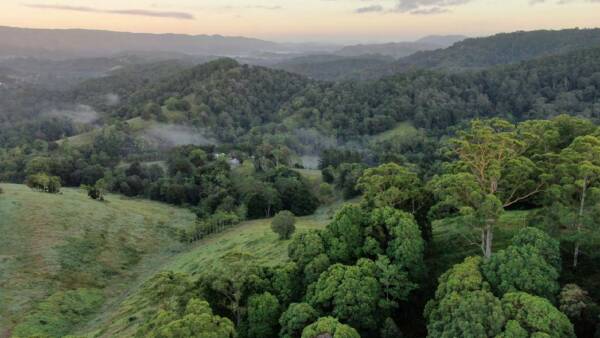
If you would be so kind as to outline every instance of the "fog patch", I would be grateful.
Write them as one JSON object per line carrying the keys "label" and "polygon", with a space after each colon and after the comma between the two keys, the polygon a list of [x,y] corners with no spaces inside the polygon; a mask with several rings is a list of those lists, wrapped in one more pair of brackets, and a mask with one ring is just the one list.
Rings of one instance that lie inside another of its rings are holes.
{"label": "fog patch", "polygon": [[85,124],[92,124],[100,119],[100,114],[91,107],[87,105],[80,104],[73,107],[69,109],[54,109],[47,113],[48,116],[57,117],[63,117],[67,118],[76,123]]}
{"label": "fog patch", "polygon": [[164,149],[182,145],[213,145],[218,142],[205,135],[208,133],[204,130],[182,125],[168,124],[160,124],[152,127],[145,131],[142,137],[144,140],[153,146]]}
{"label": "fog patch", "polygon": [[105,99],[106,105],[110,106],[114,106],[119,104],[120,102],[120,98],[118,94],[112,93],[110,93],[105,95]]}
{"label": "fog patch", "polygon": [[320,159],[322,159],[318,156],[314,156],[306,155],[305,156],[301,156],[301,162],[303,167],[307,169],[319,169]]}

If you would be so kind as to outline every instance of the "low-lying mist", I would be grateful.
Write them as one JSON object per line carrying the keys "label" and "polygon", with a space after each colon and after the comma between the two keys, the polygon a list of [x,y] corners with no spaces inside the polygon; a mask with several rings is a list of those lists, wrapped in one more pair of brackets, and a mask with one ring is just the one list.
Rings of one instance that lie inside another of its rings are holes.
{"label": "low-lying mist", "polygon": [[205,130],[182,125],[168,124],[160,124],[151,127],[142,134],[142,139],[154,146],[164,149],[182,145],[212,145],[217,143],[214,139],[210,138]]}
{"label": "low-lying mist", "polygon": [[85,124],[92,124],[100,118],[100,114],[91,107],[87,105],[80,104],[71,108],[65,109],[53,109],[47,113],[48,116],[57,117],[64,117],[69,119],[76,123]]}

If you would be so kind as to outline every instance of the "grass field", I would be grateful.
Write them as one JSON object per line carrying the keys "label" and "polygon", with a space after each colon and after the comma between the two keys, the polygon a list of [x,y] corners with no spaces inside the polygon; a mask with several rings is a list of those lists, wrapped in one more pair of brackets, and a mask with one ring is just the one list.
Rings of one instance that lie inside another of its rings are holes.
{"label": "grass field", "polygon": [[[219,263],[219,259],[229,252],[234,251],[239,251],[251,254],[255,257],[257,263],[271,265],[275,265],[287,260],[287,247],[290,241],[280,241],[270,227],[271,219],[261,219],[248,221],[220,233],[215,234],[193,244],[184,252],[172,255],[168,258],[156,263],[151,270],[155,273],[161,271],[175,271],[195,274]],[[78,334],[85,334],[97,337],[129,336],[134,333],[138,323],[130,319],[140,317],[140,313],[147,309],[141,303],[137,294],[143,281],[141,278],[137,283],[130,286],[125,297],[120,298],[121,303],[114,302],[113,306],[106,309],[86,326],[81,328]],[[337,208],[341,207],[341,202],[328,207],[322,207],[314,215],[298,218],[296,223],[297,233],[311,229],[324,228]],[[148,273],[147,278],[151,277],[152,273]]]}
{"label": "grass field", "polygon": [[119,246],[110,244],[94,258],[94,262],[98,261],[103,271],[111,271],[105,292],[109,298],[121,293],[131,281],[144,274],[144,268],[166,254],[179,249],[180,245],[171,234],[174,228],[188,226],[195,221],[195,215],[185,209],[171,207],[163,204],[147,201],[126,199],[115,195],[108,195],[105,203],[94,201],[77,189],[64,189],[61,194],[54,195],[35,192],[22,185],[0,184],[5,193],[0,195],[0,326],[0,337],[7,335],[10,329],[36,301],[43,299],[55,291],[64,287],[65,279],[60,275],[61,267],[59,260],[60,250],[73,249],[67,246],[61,249],[69,239],[83,239],[87,232],[102,231],[108,242],[126,242],[128,248],[134,249],[139,258],[127,265],[127,269],[122,268],[123,260]]}
{"label": "grass field", "polygon": [[411,122],[402,122],[397,124],[394,128],[374,136],[374,141],[384,141],[388,140],[397,136],[401,136],[408,139],[415,137],[419,134],[419,131],[413,126]]}

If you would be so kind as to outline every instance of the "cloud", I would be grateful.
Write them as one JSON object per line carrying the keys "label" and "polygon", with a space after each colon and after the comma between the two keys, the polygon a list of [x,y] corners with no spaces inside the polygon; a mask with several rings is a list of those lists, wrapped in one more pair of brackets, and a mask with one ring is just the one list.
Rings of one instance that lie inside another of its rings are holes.
{"label": "cloud", "polygon": [[398,0],[395,10],[399,12],[408,12],[414,14],[432,14],[445,12],[449,11],[449,8],[465,4],[473,0]]}
{"label": "cloud", "polygon": [[362,7],[358,8],[353,12],[361,14],[365,13],[382,12],[384,11],[384,10],[383,6],[379,5],[372,5],[370,6]]}
{"label": "cloud", "polygon": [[[368,13],[407,13],[417,15],[429,15],[450,12],[453,7],[463,5],[474,1],[476,0],[394,0],[395,6],[386,8],[380,4],[376,4],[356,9],[354,12],[359,14]],[[325,1],[336,1],[334,0],[322,0]],[[543,0],[532,0],[535,1],[545,1]],[[600,0],[589,0],[592,1],[600,1]],[[364,1],[372,1],[370,0],[361,0]],[[381,2],[385,0],[380,0]]]}
{"label": "cloud", "polygon": [[184,12],[170,11],[159,11],[139,9],[126,9],[122,10],[114,9],[103,9],[91,7],[79,6],[58,5],[38,4],[26,4],[23,6],[31,8],[52,10],[73,11],[78,12],[99,13],[140,16],[150,17],[169,18],[181,20],[194,20],[195,18],[192,14]]}
{"label": "cloud", "polygon": [[429,8],[417,9],[410,12],[411,14],[418,15],[431,15],[445,13],[449,12],[449,9],[440,7],[431,7]]}

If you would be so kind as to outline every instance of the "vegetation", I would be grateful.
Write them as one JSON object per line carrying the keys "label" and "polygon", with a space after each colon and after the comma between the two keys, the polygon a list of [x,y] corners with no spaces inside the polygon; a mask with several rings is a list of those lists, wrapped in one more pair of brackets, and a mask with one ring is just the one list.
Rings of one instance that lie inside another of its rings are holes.
{"label": "vegetation", "polygon": [[[176,337],[462,337],[591,337],[599,333],[600,267],[598,226],[600,186],[600,132],[597,124],[600,81],[600,48],[582,49],[581,35],[596,39],[597,30],[561,32],[558,45],[545,40],[546,33],[504,35],[462,42],[444,51],[419,54],[430,70],[413,70],[375,81],[322,82],[276,70],[242,64],[226,58],[195,66],[167,63],[128,68],[60,92],[14,82],[3,94],[12,99],[0,109],[0,180],[9,182],[0,191],[0,273],[3,277],[0,316],[1,336]],[[41,116],[30,95],[52,108],[83,102],[99,112],[95,123],[81,123],[70,117]],[[473,63],[456,46],[470,52],[487,44],[516,46],[511,55],[493,53],[494,47],[473,55]],[[460,71],[462,64],[474,68],[529,59],[541,55],[545,58],[473,71]],[[106,100],[113,89],[121,99]]]}
{"label": "vegetation", "polygon": [[285,210],[278,213],[273,219],[271,226],[272,230],[279,235],[279,238],[283,240],[290,239],[295,230],[295,216],[290,211]]}

